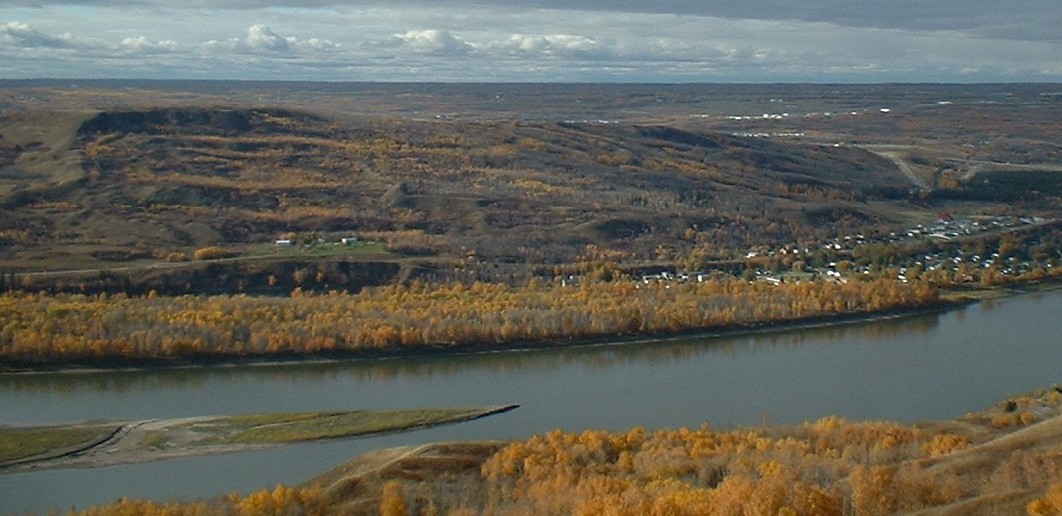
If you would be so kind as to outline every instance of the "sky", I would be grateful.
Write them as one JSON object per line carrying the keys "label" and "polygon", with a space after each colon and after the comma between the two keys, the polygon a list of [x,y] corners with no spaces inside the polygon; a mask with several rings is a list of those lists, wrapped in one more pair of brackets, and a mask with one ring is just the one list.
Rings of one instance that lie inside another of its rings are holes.
{"label": "sky", "polygon": [[1062,0],[649,0],[0,0],[0,78],[83,78],[444,82],[958,82],[1062,82]]}

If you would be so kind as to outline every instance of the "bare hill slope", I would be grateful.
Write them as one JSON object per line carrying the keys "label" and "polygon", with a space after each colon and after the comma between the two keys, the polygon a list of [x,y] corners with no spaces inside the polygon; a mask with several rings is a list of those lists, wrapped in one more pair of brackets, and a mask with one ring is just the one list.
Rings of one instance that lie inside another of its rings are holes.
{"label": "bare hill slope", "polygon": [[575,260],[589,244],[613,249],[633,259],[652,259],[660,248],[687,248],[697,243],[687,235],[691,228],[721,249],[757,242],[790,242],[889,220],[894,215],[867,201],[903,198],[909,185],[891,162],[857,148],[785,143],[654,125],[553,122],[418,121],[380,118],[335,120],[316,114],[284,108],[175,107],[72,114],[19,114],[0,121],[5,157],[0,237],[8,247],[4,260],[9,264],[35,257],[84,266],[131,249],[156,257],[209,245],[245,245],[270,241],[285,233],[422,232],[422,251],[516,262],[554,263]]}

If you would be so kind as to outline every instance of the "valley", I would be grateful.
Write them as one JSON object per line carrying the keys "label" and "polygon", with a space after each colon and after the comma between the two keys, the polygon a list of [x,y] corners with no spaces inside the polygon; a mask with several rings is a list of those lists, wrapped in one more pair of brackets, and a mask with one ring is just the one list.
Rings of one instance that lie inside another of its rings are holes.
{"label": "valley", "polygon": [[[243,371],[256,367],[381,367],[386,363],[474,362],[479,355],[551,353],[568,348],[661,347],[678,364],[691,353],[667,342],[781,335],[861,321],[875,328],[938,314],[960,327],[968,305],[990,309],[994,300],[1020,292],[1053,292],[1062,274],[1062,128],[1054,84],[933,85],[419,84],[0,80],[0,375],[30,392],[62,375],[119,378],[131,371],[164,378],[173,370]],[[522,430],[459,445],[419,444],[348,465],[306,486],[277,488],[186,507],[337,509],[451,511],[601,512],[621,493],[628,513],[677,512],[753,498],[776,510],[977,510],[1050,508],[1057,485],[1057,388],[1050,387],[975,416],[918,425],[820,419],[811,424],[728,431],[556,431],[529,438]],[[496,381],[452,394],[454,407],[502,387],[519,363]],[[833,380],[859,359],[850,357],[825,374],[809,361],[802,369]],[[721,400],[752,406],[766,382]],[[890,358],[897,373],[914,369],[902,361],[934,347],[928,344]],[[1030,339],[1043,341],[1042,320],[1020,323]],[[563,507],[536,495],[544,490],[568,492]],[[800,499],[772,496],[782,485],[799,486]],[[470,495],[460,500],[442,496],[457,481]],[[1044,445],[1016,458],[1012,443]],[[938,357],[927,386],[947,375]],[[859,434],[856,448],[828,444]],[[271,390],[286,382],[281,374],[258,387]],[[675,394],[664,387],[650,390],[650,400]],[[937,474],[956,471],[966,475],[954,483]],[[524,404],[519,398],[472,405]],[[811,407],[829,390],[798,403]],[[977,342],[991,354],[999,342]],[[110,421],[150,421],[148,415]],[[756,453],[765,445],[780,455]]]}

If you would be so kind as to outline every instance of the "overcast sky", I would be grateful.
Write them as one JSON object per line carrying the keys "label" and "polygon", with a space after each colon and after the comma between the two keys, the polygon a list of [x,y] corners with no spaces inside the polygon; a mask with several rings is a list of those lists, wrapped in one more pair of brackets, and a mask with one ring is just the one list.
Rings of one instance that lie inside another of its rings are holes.
{"label": "overcast sky", "polygon": [[961,82],[1062,81],[1062,0],[770,0],[755,2],[732,0],[143,0],[0,0],[0,78],[145,78],[363,81],[728,82]]}

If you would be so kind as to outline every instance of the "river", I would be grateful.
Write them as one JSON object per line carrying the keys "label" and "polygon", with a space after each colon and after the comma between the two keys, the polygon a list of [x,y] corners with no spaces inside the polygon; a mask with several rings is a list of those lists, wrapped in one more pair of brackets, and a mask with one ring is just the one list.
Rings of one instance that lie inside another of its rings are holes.
{"label": "river", "polygon": [[408,433],[332,442],[302,444],[261,452],[178,459],[146,464],[0,475],[0,512],[78,508],[109,502],[123,496],[162,500],[199,498],[302,482],[368,450],[442,440],[523,438],[557,428],[575,431],[587,428],[622,430],[631,427],[728,426],[761,423],[797,423],[833,414],[852,419],[885,419],[908,421],[956,417],[983,408],[1011,395],[1062,382],[1061,290],[983,302],[939,313],[827,327],[735,336],[444,357],[335,363],[86,373],[0,375],[0,420],[5,424],[39,424],[101,419],[140,419],[255,412],[373,409],[521,404],[517,410],[481,420]]}

